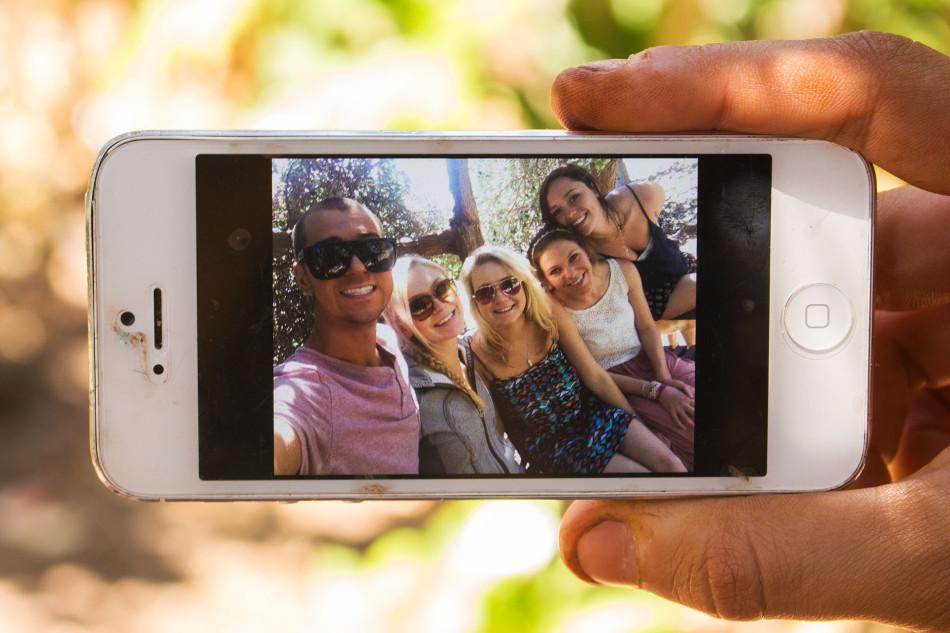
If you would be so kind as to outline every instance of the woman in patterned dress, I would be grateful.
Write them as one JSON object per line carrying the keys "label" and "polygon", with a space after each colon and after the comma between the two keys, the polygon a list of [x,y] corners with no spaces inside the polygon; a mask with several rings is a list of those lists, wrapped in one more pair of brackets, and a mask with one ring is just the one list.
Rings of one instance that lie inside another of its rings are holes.
{"label": "woman in patterned dress", "polygon": [[607,472],[686,472],[683,463],[633,415],[632,410],[613,380],[593,359],[569,317],[559,305],[549,301],[523,257],[501,246],[482,246],[464,261],[461,276],[478,328],[470,341],[477,367],[490,387],[492,398],[501,415],[507,432],[516,446],[528,473],[574,475]]}

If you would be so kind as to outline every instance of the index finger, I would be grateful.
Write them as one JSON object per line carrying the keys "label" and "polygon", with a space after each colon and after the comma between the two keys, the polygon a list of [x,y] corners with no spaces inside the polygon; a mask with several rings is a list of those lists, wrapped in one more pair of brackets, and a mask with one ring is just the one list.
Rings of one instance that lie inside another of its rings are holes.
{"label": "index finger", "polygon": [[825,39],[801,41],[759,41],[684,47],[667,46],[648,49],[625,60],[609,60],[565,70],[556,79],[552,88],[552,109],[565,126],[572,129],[637,132],[665,132],[716,130],[824,139],[851,147],[906,181],[937,193],[950,194],[950,179],[945,168],[950,159],[950,57],[906,38],[885,33],[863,32]]}

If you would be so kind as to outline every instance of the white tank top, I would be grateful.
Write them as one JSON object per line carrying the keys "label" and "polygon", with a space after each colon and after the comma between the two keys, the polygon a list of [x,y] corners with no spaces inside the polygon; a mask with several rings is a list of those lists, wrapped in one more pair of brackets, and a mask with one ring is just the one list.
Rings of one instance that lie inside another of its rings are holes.
{"label": "white tank top", "polygon": [[579,332],[598,364],[606,370],[636,357],[641,352],[641,345],[635,325],[635,314],[628,300],[629,287],[618,263],[612,257],[606,260],[609,267],[609,280],[607,289],[602,297],[593,305],[585,309],[577,310],[565,308],[574,321]]}

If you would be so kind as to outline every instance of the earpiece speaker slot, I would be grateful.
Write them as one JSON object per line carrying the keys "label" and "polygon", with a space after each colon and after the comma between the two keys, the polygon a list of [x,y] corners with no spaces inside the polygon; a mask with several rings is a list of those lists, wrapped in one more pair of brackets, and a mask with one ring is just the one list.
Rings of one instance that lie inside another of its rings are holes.
{"label": "earpiece speaker slot", "polygon": [[162,349],[163,343],[163,327],[162,304],[162,292],[160,288],[154,288],[153,293],[154,323],[154,337],[153,337],[155,349]]}

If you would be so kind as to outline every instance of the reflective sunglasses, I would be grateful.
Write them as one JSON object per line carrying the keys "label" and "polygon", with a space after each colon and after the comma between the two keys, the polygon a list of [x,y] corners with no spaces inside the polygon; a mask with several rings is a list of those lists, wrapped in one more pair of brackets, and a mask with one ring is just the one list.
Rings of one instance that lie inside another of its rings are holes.
{"label": "reflective sunglasses", "polygon": [[515,296],[521,291],[522,281],[514,277],[509,277],[493,284],[489,284],[479,287],[474,293],[474,297],[477,302],[482,305],[488,305],[494,300],[496,293],[496,288],[508,296]]}
{"label": "reflective sunglasses", "polygon": [[415,295],[409,302],[409,310],[413,320],[420,321],[427,319],[433,314],[435,307],[433,298],[437,298],[441,303],[446,303],[451,295],[455,295],[456,291],[456,286],[453,280],[449,279],[442,279],[434,284],[432,290],[432,294]]}
{"label": "reflective sunglasses", "polygon": [[378,273],[392,270],[396,257],[396,244],[394,239],[375,237],[374,238],[346,241],[318,243],[301,249],[297,254],[297,261],[303,263],[317,280],[326,280],[341,277],[347,272],[354,254],[369,272]]}

